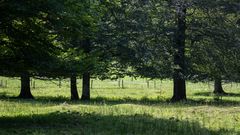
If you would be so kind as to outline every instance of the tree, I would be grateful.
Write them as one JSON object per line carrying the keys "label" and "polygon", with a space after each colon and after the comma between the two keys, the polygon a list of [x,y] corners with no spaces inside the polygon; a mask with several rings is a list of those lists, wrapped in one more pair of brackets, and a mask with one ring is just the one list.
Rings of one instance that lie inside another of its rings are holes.
{"label": "tree", "polygon": [[[126,1],[122,0],[116,7],[111,10],[113,18],[115,19],[111,21],[111,25],[116,32],[117,33],[111,34],[114,36],[112,42],[119,46],[115,49],[121,54],[118,55],[119,63],[124,64],[131,67],[135,74],[146,77],[155,78],[170,78],[172,75],[174,79],[174,95],[172,100],[175,101],[186,99],[185,76],[185,60],[184,55],[185,45],[185,41],[186,19],[185,21],[186,8],[181,6],[186,6],[184,2],[178,1],[176,5],[172,2],[169,3],[165,1],[145,1],[145,2],[136,0],[134,1]],[[175,28],[173,23],[175,19],[173,13],[177,13],[177,20],[178,22]],[[171,64],[172,61],[175,64]],[[171,68],[168,68],[170,64]],[[167,9],[170,7],[171,10]]]}
{"label": "tree", "polygon": [[186,100],[186,84],[185,79],[186,73],[185,75],[186,70],[185,57],[185,51],[186,33],[186,17],[187,9],[185,1],[176,1],[177,21],[177,28],[175,37],[174,50],[175,48],[174,55],[174,64],[175,66],[173,76],[174,90],[174,94],[171,100],[174,101]]}
{"label": "tree", "polygon": [[[54,36],[51,32],[53,26],[51,21],[56,21],[56,18],[52,18],[55,14],[56,9],[59,4],[56,3],[56,1],[20,1],[11,0],[7,1],[1,1],[1,5],[0,9],[3,14],[1,14],[1,40],[3,51],[1,55],[1,64],[3,64],[1,71],[2,74],[6,76],[21,76],[21,91],[19,97],[22,98],[33,98],[33,97],[30,91],[30,76],[45,74],[50,71],[48,70],[52,65],[50,64],[53,59],[53,56],[57,48],[53,42]],[[50,7],[54,4],[55,8]]]}
{"label": "tree", "polygon": [[[71,76],[72,80],[76,80],[77,75],[82,77],[82,95],[81,100],[90,100],[90,78],[95,75],[104,74],[104,72],[98,72],[103,69],[103,65],[105,65],[102,58],[103,57],[103,49],[100,42],[99,42],[102,37],[98,36],[100,35],[99,31],[101,26],[101,18],[106,10],[104,6],[103,2],[93,1],[84,1],[84,2],[76,0],[68,0],[65,4],[65,12],[62,16],[63,20],[63,24],[59,29],[60,40],[62,40],[63,52],[62,58],[61,56],[59,57],[63,59],[63,69],[65,73],[64,77],[65,76]],[[76,83],[73,83],[71,89],[71,97],[78,100],[78,96]]]}
{"label": "tree", "polygon": [[[214,93],[219,94],[226,94],[222,87],[222,80],[234,81],[237,77],[233,74],[238,74],[236,68],[239,62],[237,62],[236,57],[240,57],[236,55],[238,44],[239,29],[237,26],[237,20],[235,17],[237,13],[236,7],[237,3],[233,1],[224,1],[214,2],[202,1],[196,4],[197,12],[194,16],[195,20],[191,20],[190,32],[192,33],[191,38],[192,48],[191,53],[192,58],[191,59],[192,66],[195,73],[193,73],[195,78],[202,79],[214,80]],[[207,7],[205,2],[209,2]]]}
{"label": "tree", "polygon": [[[224,32],[225,29],[236,29],[236,27],[231,26],[231,23],[216,23],[216,19],[222,18],[222,16],[218,17],[215,12],[220,14],[230,12],[229,7],[237,7],[229,5],[237,5],[234,1],[229,2],[227,1],[211,2],[209,7],[205,6],[209,1],[181,0],[175,0],[173,1],[167,1],[163,2],[149,1],[142,3],[139,1],[132,1],[130,2],[122,1],[121,5],[121,9],[115,9],[120,14],[116,17],[121,24],[117,24],[121,29],[125,35],[118,35],[118,40],[122,38],[124,42],[120,42],[127,46],[128,51],[134,54],[131,60],[127,60],[134,69],[141,75],[149,77],[166,77],[173,76],[174,86],[174,94],[171,101],[180,101],[186,99],[186,87],[185,80],[194,77],[202,78],[203,77],[212,78],[216,80],[216,87],[214,88],[221,90],[220,84],[221,86],[222,75],[227,76],[227,72],[222,71],[230,67],[228,63],[232,60],[225,58],[233,53],[218,52],[221,50],[227,50],[230,52],[233,50],[238,50],[234,47],[227,47],[226,44],[231,44],[235,47],[237,42],[236,37],[234,35],[235,39],[230,36],[239,33],[236,31]],[[208,65],[208,68],[213,69],[208,72],[206,67],[207,74],[199,74],[199,71],[193,70],[191,65],[196,64],[197,69],[202,67],[198,63],[202,61],[205,61],[204,65]],[[166,64],[155,64],[157,59],[165,61],[161,63],[167,63],[172,60],[173,64],[168,64],[167,67],[171,66],[171,72],[165,73],[169,70],[155,70],[158,69],[165,69]],[[206,48],[202,48],[206,53],[202,54],[195,49],[199,46],[195,46],[199,39],[202,41]],[[155,43],[153,39],[165,44],[159,44],[152,49],[147,50]],[[159,39],[146,32],[151,29],[153,34],[157,33],[160,37]],[[227,4],[224,9],[224,11],[215,11],[209,9],[218,9]],[[164,50],[157,54],[153,53],[154,48],[156,50]],[[169,57],[173,57],[173,59],[168,59],[164,60],[160,58],[166,58],[167,53]],[[140,21],[135,21],[137,20],[134,15],[138,15],[139,20],[145,18]],[[144,57],[145,54],[152,54],[152,57]],[[158,30],[155,26],[156,22],[160,24]],[[219,56],[226,56],[224,59],[218,60]],[[156,74],[148,74],[152,72],[160,71]],[[196,58],[196,62],[193,62],[194,57]],[[209,12],[205,13],[207,7]],[[132,38],[133,33],[136,39]],[[224,65],[221,61],[227,62]],[[145,27],[140,27],[142,23]],[[133,50],[137,48],[141,51]],[[226,26],[223,30],[222,25]],[[138,55],[142,57],[133,57]],[[215,14],[214,17],[210,14]],[[144,8],[145,13],[142,12]],[[134,22],[141,22],[140,24]],[[164,75],[158,75],[160,74],[166,74]],[[137,64],[138,62],[142,65]],[[225,46],[224,48],[220,46]],[[141,50],[142,47],[144,51]],[[144,60],[140,58],[145,58]]]}

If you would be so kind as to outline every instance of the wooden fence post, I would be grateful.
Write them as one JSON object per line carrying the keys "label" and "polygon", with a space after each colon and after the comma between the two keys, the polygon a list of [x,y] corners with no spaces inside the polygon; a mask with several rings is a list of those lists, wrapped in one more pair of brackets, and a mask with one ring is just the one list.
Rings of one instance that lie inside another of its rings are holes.
{"label": "wooden fence post", "polygon": [[120,89],[121,86],[121,82],[119,78],[118,80],[118,86]]}
{"label": "wooden fence post", "polygon": [[151,87],[149,85],[149,81],[147,79],[147,88]]}
{"label": "wooden fence post", "polygon": [[33,84],[33,81],[31,77],[30,81],[30,85],[32,88]]}
{"label": "wooden fence post", "polygon": [[93,87],[93,80],[91,80],[91,90]]}
{"label": "wooden fence post", "polygon": [[124,80],[122,78],[122,89],[124,89]]}
{"label": "wooden fence post", "polygon": [[61,79],[59,79],[59,88],[61,88]]}
{"label": "wooden fence post", "polygon": [[33,80],[33,89],[37,88],[35,86],[35,80]]}

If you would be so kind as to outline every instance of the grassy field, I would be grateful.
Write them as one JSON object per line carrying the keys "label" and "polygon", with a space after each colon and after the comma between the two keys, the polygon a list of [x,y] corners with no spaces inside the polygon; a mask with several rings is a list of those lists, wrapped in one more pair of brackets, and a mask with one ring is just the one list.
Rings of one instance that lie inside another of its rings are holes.
{"label": "grassy field", "polygon": [[[141,79],[133,80],[129,78],[124,79],[124,89],[119,87],[119,81],[107,81],[93,80],[91,102],[75,101],[69,101],[70,93],[68,80],[63,80],[61,89],[58,86],[59,81],[50,81],[34,80],[35,88],[31,90],[36,99],[32,100],[22,100],[14,98],[18,95],[20,87],[20,82],[18,78],[8,78],[0,77],[1,84],[8,87],[0,87],[0,135],[6,135],[10,134],[15,135],[76,135],[80,134],[87,135],[95,134],[100,135],[131,134],[144,135],[148,134],[165,135],[240,135],[240,85],[236,84],[224,84],[224,89],[230,94],[227,96],[219,97],[211,94],[212,88],[212,83],[187,83],[187,87],[188,101],[180,103],[172,103],[168,102],[172,95],[172,82],[168,80],[159,81],[159,80],[147,82],[146,79]],[[79,82],[79,93],[81,93],[81,85]]]}

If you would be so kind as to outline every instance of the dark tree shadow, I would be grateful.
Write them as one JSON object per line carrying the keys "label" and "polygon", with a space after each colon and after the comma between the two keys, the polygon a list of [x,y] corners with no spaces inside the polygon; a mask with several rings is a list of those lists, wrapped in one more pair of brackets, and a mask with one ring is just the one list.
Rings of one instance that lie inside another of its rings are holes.
{"label": "dark tree shadow", "polygon": [[[193,95],[198,96],[213,96],[217,95],[211,92],[198,92],[200,93],[196,93]],[[230,97],[240,97],[240,93],[228,93],[224,94],[220,94],[217,96]]]}
{"label": "dark tree shadow", "polygon": [[93,134],[105,135],[122,134],[127,134],[146,135],[150,134],[155,135],[166,135],[164,134],[172,135],[176,134],[183,135],[196,135],[194,134],[203,135],[216,135],[233,133],[238,134],[234,131],[224,129],[220,131],[212,131],[208,129],[203,127],[197,122],[183,121],[173,117],[168,119],[155,118],[149,115],[143,115],[139,114],[131,115],[121,115],[117,116],[113,115],[102,115],[94,113],[83,113],[67,111],[65,112],[56,112],[45,114],[37,114],[25,116],[7,117],[0,117],[0,134],[6,134],[13,135],[17,134],[21,135],[42,134],[50,135],[55,134],[62,135],[76,134],[74,135],[82,134],[86,135]]}
{"label": "dark tree shadow", "polygon": [[0,99],[8,98],[12,98],[6,95],[8,94],[5,92],[1,93],[0,94]]}
{"label": "dark tree shadow", "polygon": [[205,99],[198,99],[192,100],[194,99],[189,99],[186,101],[179,102],[175,103],[170,102],[170,100],[167,100],[163,98],[151,98],[143,97],[138,99],[129,97],[121,98],[117,98],[99,97],[91,98],[91,100],[89,101],[80,101],[82,100],[75,101],[71,101],[69,98],[65,97],[59,97],[45,96],[43,97],[39,96],[34,98],[36,99],[27,99],[29,100],[24,99],[20,99],[16,97],[11,97],[7,95],[5,94],[7,93],[4,93],[0,94],[0,100],[4,100],[10,102],[17,102],[35,104],[39,103],[48,106],[53,106],[57,104],[68,103],[66,104],[75,105],[79,104],[90,105],[108,105],[129,104],[143,105],[150,106],[148,105],[154,106],[159,106],[164,105],[170,107],[179,107],[200,106],[205,105],[223,107],[228,107],[239,106],[240,102],[231,100],[223,99],[216,100],[212,99],[213,100]]}

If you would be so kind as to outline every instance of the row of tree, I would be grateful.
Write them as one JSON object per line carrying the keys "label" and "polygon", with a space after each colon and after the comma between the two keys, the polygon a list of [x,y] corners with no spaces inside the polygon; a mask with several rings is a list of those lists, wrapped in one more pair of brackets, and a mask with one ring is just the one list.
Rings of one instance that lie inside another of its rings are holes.
{"label": "row of tree", "polygon": [[45,79],[70,78],[71,86],[71,99],[75,100],[79,99],[77,88],[77,77],[82,77],[83,84],[82,91],[82,100],[90,100],[90,77],[97,77],[103,79],[109,78],[114,79],[126,76],[157,78],[173,78],[173,93],[172,101],[186,100],[186,80],[196,81],[215,80],[215,88],[214,92],[224,94],[222,87],[222,80],[227,81],[240,81],[240,5],[238,0],[221,0],[217,1],[201,0],[120,0],[116,1],[112,0],[33,0],[0,0],[0,7],[0,75],[14,77],[21,77],[21,89],[20,98],[33,98],[30,89],[30,77]]}

